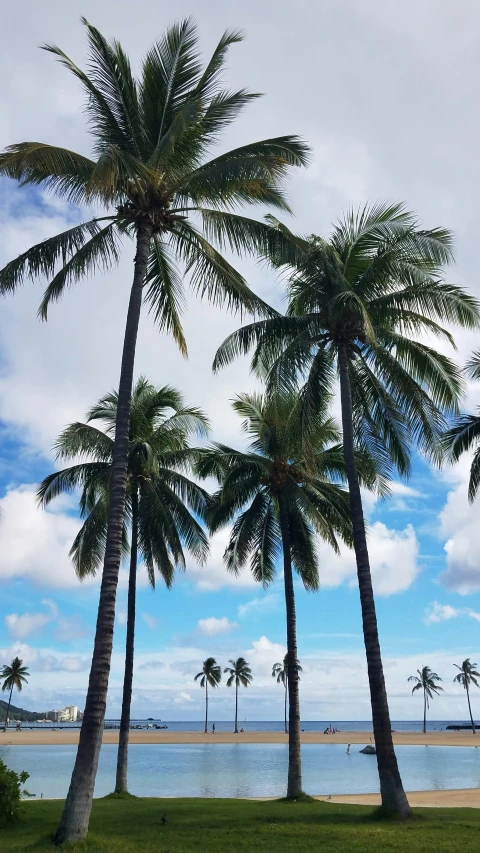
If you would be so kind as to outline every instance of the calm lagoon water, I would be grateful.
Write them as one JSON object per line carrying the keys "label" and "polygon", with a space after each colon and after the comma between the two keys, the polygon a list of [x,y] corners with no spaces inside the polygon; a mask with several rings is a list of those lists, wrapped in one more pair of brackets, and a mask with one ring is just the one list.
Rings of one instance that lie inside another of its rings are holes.
{"label": "calm lagoon water", "polygon": [[[205,745],[133,744],[129,750],[129,784],[131,793],[141,796],[180,797],[242,797],[283,796],[285,792],[288,752],[285,744],[210,744]],[[480,787],[480,748],[400,746],[396,750],[405,788],[409,790],[429,790]],[[352,745],[350,755],[346,755],[346,746],[339,744],[318,745],[308,744],[302,746],[304,789],[312,794],[334,794],[379,791],[375,756],[359,754],[360,745]],[[76,752],[76,746],[23,746],[3,747],[0,752],[9,767],[18,771],[25,770],[31,774],[26,788],[38,796],[65,798]],[[103,745],[94,796],[101,797],[113,790],[117,749],[115,745]]]}

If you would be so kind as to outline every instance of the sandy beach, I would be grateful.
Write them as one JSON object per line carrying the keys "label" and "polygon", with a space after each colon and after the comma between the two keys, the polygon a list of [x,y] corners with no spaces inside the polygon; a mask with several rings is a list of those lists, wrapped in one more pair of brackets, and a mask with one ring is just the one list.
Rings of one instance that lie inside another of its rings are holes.
{"label": "sandy beach", "polygon": [[[407,791],[409,803],[412,807],[445,808],[480,808],[480,788],[472,789],[443,790],[431,791]],[[319,800],[339,803],[363,805],[380,805],[380,794],[358,794],[356,795],[340,795],[328,797],[322,796],[314,798]]]}
{"label": "sandy beach", "polygon": [[[239,734],[220,732],[215,734],[198,732],[172,732],[164,730],[131,730],[130,735],[130,743],[149,744],[243,743],[254,744],[287,743],[287,736],[280,732],[247,731]],[[445,731],[429,732],[425,735],[420,732],[397,732],[393,734],[395,744],[400,745],[453,746],[480,747],[480,731],[475,737],[469,729],[462,731]],[[78,744],[79,730],[27,729],[19,732],[11,730],[6,733],[0,731],[0,745],[45,745]],[[347,731],[325,736],[322,732],[302,732],[302,743],[309,744],[337,743],[342,744],[368,744],[373,736],[372,732],[350,732]],[[118,730],[104,732],[103,743],[110,744],[118,744]]]}

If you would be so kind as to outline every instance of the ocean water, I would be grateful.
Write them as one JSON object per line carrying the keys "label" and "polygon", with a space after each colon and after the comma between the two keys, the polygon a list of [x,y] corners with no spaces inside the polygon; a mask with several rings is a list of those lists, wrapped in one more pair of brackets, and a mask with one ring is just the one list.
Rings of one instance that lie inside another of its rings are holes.
{"label": "ocean water", "polygon": [[[330,724],[341,731],[372,731],[372,721],[349,721],[325,720],[323,721],[302,721],[301,726],[304,731],[324,731]],[[204,731],[204,721],[166,721],[141,719],[143,720],[132,720],[132,725],[146,727],[148,722],[160,725],[166,725],[169,731]],[[239,726],[248,731],[276,732],[284,730],[284,721],[252,721],[239,719]],[[397,731],[422,731],[424,721],[392,721],[392,728]],[[22,729],[39,728],[80,728],[80,723],[49,723],[22,723]],[[445,720],[441,721],[429,720],[427,724],[427,730],[431,731],[444,729],[449,725],[469,725],[469,721],[463,720]],[[209,730],[215,721],[217,731],[228,732],[233,731],[233,721],[218,721],[213,716],[209,722]],[[105,724],[107,728],[120,722],[106,719]]]}
{"label": "ocean water", "polygon": [[[131,744],[129,751],[129,786],[131,793],[141,796],[176,797],[279,797],[285,795],[288,757],[288,746],[283,744],[230,744],[211,743],[197,745],[149,744]],[[480,749],[473,747],[400,746],[395,749],[406,790],[432,790],[480,787]],[[312,794],[337,794],[377,792],[379,788],[375,756],[362,755],[359,751],[362,745],[352,745],[350,754],[346,755],[346,746],[339,744],[315,745],[302,745],[303,779],[304,790]],[[31,774],[26,787],[38,797],[62,798],[66,796],[76,752],[76,746],[49,746],[3,747],[0,752],[7,765],[17,771],[25,770]],[[101,797],[112,791],[114,786],[117,746],[103,745],[101,752],[94,796]]]}

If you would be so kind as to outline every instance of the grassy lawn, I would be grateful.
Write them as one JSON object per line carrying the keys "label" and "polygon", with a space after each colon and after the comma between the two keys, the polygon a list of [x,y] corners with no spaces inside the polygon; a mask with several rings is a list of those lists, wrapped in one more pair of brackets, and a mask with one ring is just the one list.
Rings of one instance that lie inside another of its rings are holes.
{"label": "grassy lawn", "polygon": [[[314,853],[358,853],[406,851],[410,853],[477,853],[480,849],[480,810],[466,809],[418,809],[414,820],[405,825],[376,819],[371,807],[350,806],[320,802],[290,804],[280,801],[270,802],[200,799],[135,799],[127,800],[101,799],[95,801],[88,840],[69,849],[91,853],[227,853]],[[22,822],[14,828],[0,830],[0,853],[15,853],[52,851],[50,839],[60,815],[62,802],[25,802],[22,813]],[[168,823],[162,826],[161,819],[165,813]]]}

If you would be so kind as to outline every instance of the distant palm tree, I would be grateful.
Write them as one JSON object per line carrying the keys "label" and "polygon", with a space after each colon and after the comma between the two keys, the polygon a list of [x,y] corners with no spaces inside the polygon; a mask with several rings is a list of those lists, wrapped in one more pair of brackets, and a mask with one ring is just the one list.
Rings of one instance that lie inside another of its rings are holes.
{"label": "distant palm tree", "polygon": [[437,694],[444,691],[442,687],[438,686],[437,682],[443,681],[440,677],[427,666],[424,666],[421,670],[417,670],[418,676],[411,675],[408,679],[409,682],[416,682],[412,690],[412,696],[415,691],[423,690],[424,698],[424,710],[423,733],[426,733],[426,712],[429,707],[429,700],[433,698],[433,694]]}
{"label": "distant palm tree", "polygon": [[[288,734],[287,715],[288,693],[288,654],[286,654],[283,659],[283,663],[276,662],[272,668],[272,677],[276,678],[277,683],[281,683],[284,687],[285,693],[285,714],[284,718],[285,728],[285,734]],[[297,674],[302,671],[302,668],[298,661],[296,666]],[[298,679],[300,682],[300,677],[298,674]]]}
{"label": "distant palm tree", "polygon": [[3,680],[2,687],[2,691],[10,690],[4,726],[4,731],[7,730],[9,714],[13,690],[15,688],[21,692],[23,684],[27,683],[27,679],[30,675],[28,668],[22,665],[24,661],[15,656],[10,665],[4,665],[0,674],[0,679]]}
{"label": "distant palm tree", "polygon": [[478,687],[480,687],[480,683],[476,680],[480,678],[480,672],[477,671],[477,664],[473,662],[473,665],[468,658],[459,666],[455,664],[453,665],[461,671],[454,677],[454,682],[462,684],[466,691],[469,710],[473,734],[475,735],[476,729],[472,714],[469,691],[470,685],[473,684]]}
{"label": "distant palm tree", "polygon": [[[447,454],[447,458],[452,464],[457,462],[464,452],[474,449],[474,455],[471,463],[468,493],[469,502],[473,503],[480,484],[480,408],[475,414],[462,414],[454,421],[452,426],[445,433],[442,440],[443,447]],[[470,378],[480,380],[480,350],[473,353],[471,357],[465,366],[465,371]]]}
{"label": "distant palm tree", "polygon": [[234,682],[235,684],[235,724],[234,733],[238,733],[238,688],[240,683],[243,687],[248,687],[253,678],[250,667],[243,657],[239,657],[237,660],[231,659],[229,661],[231,666],[224,669],[224,673],[229,673],[229,677],[227,681],[227,687],[231,687]]}
{"label": "distant palm tree", "polygon": [[[170,589],[176,569],[185,570],[185,549],[201,564],[209,551],[207,538],[196,517],[202,517],[207,496],[204,490],[189,478],[195,453],[189,442],[193,432],[204,436],[208,429],[206,416],[196,407],[186,407],[181,393],[171,387],[156,388],[144,377],[140,377],[133,388],[130,418],[126,505],[131,534],[124,680],[115,789],[116,793],[127,792],[128,750],[133,677],[136,606],[136,583],[139,558],[143,560],[151,587],[155,588],[156,570]],[[76,463],[45,477],[37,491],[37,497],[42,506],[47,506],[57,495],[80,488],[80,512],[84,521],[69,551],[79,579],[96,573],[104,559],[109,502],[109,492],[119,394],[110,393],[98,401],[88,413],[86,423],[73,423],[64,430],[55,444],[56,458]],[[128,552],[128,526],[125,521],[123,533],[124,553]],[[105,432],[91,422],[102,422]]]}
{"label": "distant palm tree", "polygon": [[205,689],[205,701],[206,705],[205,718],[205,733],[208,733],[208,685],[215,689],[220,684],[222,675],[221,668],[213,657],[208,657],[203,663],[202,669],[195,677],[195,681],[200,680],[200,687]]}
{"label": "distant palm tree", "polygon": [[288,210],[283,189],[285,175],[307,161],[307,146],[295,136],[285,136],[249,143],[211,157],[220,136],[257,95],[244,89],[227,90],[222,81],[228,47],[243,40],[239,31],[226,31],[207,62],[203,64],[197,28],[192,20],[184,20],[169,28],[145,54],[136,77],[127,55],[117,40],[108,40],[83,18],[87,33],[89,53],[85,72],[56,45],[45,46],[77,80],[82,90],[93,148],[91,157],[59,146],[30,140],[9,146],[0,156],[0,175],[50,191],[76,206],[95,207],[104,215],[88,219],[28,249],[0,271],[0,292],[11,293],[26,279],[46,278],[49,283],[39,310],[44,319],[51,303],[59,299],[67,288],[95,271],[113,268],[120,258],[123,241],[134,240],[135,248],[119,384],[119,401],[105,555],[96,632],[85,712],[71,784],[55,842],[78,841],[87,834],[104,722],[113,639],[116,594],[121,558],[121,535],[125,512],[129,414],[136,345],[142,301],[148,304],[159,327],[172,335],[184,354],[187,348],[181,321],[184,293],[180,264],[192,289],[218,306],[264,312],[265,307],[220,251],[224,246],[241,253],[257,252],[273,238],[270,224],[249,219],[242,208],[260,203]]}

